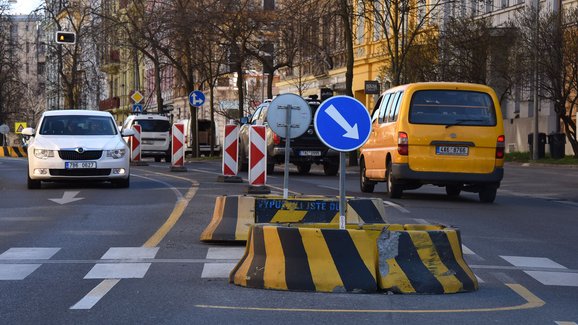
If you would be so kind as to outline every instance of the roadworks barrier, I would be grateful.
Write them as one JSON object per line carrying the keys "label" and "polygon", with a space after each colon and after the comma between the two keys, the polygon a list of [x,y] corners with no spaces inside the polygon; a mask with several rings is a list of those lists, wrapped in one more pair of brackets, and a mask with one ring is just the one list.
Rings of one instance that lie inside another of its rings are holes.
{"label": "roadworks barrier", "polygon": [[296,291],[337,292],[388,292],[410,294],[445,294],[476,291],[478,288],[477,278],[463,259],[459,229],[437,225],[412,225],[386,224],[348,225],[343,231],[335,224],[288,224],[284,225],[264,224],[257,224],[251,227],[244,255],[230,274],[230,282],[243,287]]}
{"label": "roadworks barrier", "polygon": [[[262,196],[220,196],[216,198],[215,207],[211,221],[199,237],[202,242],[243,242],[247,240],[250,226],[257,223],[339,223],[339,198],[314,196],[291,197],[287,199],[277,196],[266,195]],[[352,224],[385,223],[385,211],[382,200],[375,198],[347,198],[346,222]]]}
{"label": "roadworks barrier", "polygon": [[0,149],[0,157],[12,157],[16,158],[27,157],[27,151],[26,147],[12,146],[3,146],[1,151]]}

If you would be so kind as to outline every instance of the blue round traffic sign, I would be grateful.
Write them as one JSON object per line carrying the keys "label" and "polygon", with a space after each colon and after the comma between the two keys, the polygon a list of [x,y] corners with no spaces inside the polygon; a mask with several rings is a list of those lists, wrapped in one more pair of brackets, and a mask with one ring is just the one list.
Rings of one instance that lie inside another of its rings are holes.
{"label": "blue round traffic sign", "polygon": [[193,90],[189,95],[189,101],[190,105],[195,106],[193,107],[198,107],[203,105],[205,101],[205,96],[202,92],[198,90]]}
{"label": "blue round traffic sign", "polygon": [[317,134],[321,141],[331,148],[341,152],[353,151],[359,148],[368,140],[371,130],[371,118],[368,111],[362,103],[356,99],[348,96],[335,96],[328,99],[321,104],[317,110],[314,117],[314,126]]}

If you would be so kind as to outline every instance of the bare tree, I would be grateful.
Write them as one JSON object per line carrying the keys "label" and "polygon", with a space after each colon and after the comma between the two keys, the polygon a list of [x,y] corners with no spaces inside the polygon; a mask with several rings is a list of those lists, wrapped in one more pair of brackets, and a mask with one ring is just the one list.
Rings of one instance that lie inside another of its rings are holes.
{"label": "bare tree", "polygon": [[[573,149],[575,157],[578,157],[578,142],[576,136],[576,123],[572,118],[577,106],[578,76],[578,43],[576,36],[578,21],[578,8],[569,8],[563,12],[547,12],[533,7],[529,7],[519,13],[517,20],[522,41],[523,39],[521,50],[526,53],[539,53],[538,65],[539,97],[552,101],[557,118],[557,130],[561,132],[560,120],[564,126],[564,132]],[[539,12],[538,25],[536,25],[536,18]],[[530,75],[531,71],[527,71],[526,75]]]}
{"label": "bare tree", "polygon": [[[4,0],[0,0],[0,124],[14,122],[15,115],[18,111],[20,106],[20,98],[22,98],[22,85],[19,76],[19,69],[20,63],[18,57],[15,53],[19,50],[18,40],[11,35],[13,25],[8,13],[9,4]],[[2,145],[4,142],[4,135],[2,135]]]}

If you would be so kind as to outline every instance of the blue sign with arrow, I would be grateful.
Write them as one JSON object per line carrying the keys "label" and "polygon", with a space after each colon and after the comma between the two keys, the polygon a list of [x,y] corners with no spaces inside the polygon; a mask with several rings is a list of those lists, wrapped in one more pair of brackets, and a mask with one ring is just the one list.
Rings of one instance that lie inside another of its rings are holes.
{"label": "blue sign with arrow", "polygon": [[352,151],[357,149],[363,145],[368,139],[371,131],[371,118],[368,111],[361,102],[354,98],[347,96],[336,96],[328,99],[321,104],[317,110],[314,117],[314,126],[317,133],[322,142],[332,149],[342,152]]}
{"label": "blue sign with arrow", "polygon": [[195,107],[199,107],[203,105],[205,101],[205,96],[202,92],[198,90],[193,90],[189,95],[189,104]]}

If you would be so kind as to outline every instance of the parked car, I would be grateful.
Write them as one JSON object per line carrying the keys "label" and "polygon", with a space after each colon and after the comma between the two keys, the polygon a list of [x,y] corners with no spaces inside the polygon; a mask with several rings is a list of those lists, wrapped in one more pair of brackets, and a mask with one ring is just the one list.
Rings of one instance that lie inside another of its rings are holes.
{"label": "parked car", "polygon": [[117,130],[114,119],[110,113],[91,110],[58,110],[44,112],[40,119],[38,129],[28,128],[23,130],[21,134],[32,137],[28,146],[28,168],[27,185],[29,189],[36,189],[41,188],[41,182],[81,180],[86,181],[108,181],[119,187],[129,187],[130,181],[130,151],[122,136],[130,136],[134,134],[134,130],[125,130],[122,134]]}
{"label": "parked car", "polygon": [[[319,139],[312,123],[304,134],[291,140],[290,145],[291,149],[290,156],[290,162],[296,166],[300,174],[309,174],[312,164],[323,164],[324,173],[329,176],[335,176],[339,169],[339,152],[329,148]],[[239,162],[242,170],[246,170],[248,166],[249,146],[249,129],[250,125],[261,124],[267,126],[266,130],[267,152],[267,173],[273,173],[275,164],[283,164],[285,160],[285,139],[279,137],[268,127],[267,120],[267,111],[271,101],[266,101],[260,105],[252,116],[243,119],[243,124],[240,129]],[[314,116],[315,112],[321,103],[316,97],[311,97],[306,99],[312,112],[311,116]]]}
{"label": "parked car", "polygon": [[128,116],[123,125],[121,130],[131,129],[134,124],[137,124],[141,126],[141,157],[154,157],[156,162],[160,162],[163,157],[166,162],[170,162],[172,157],[171,146],[171,122],[167,116],[156,114],[140,114],[138,115],[132,115]]}
{"label": "parked car", "polygon": [[459,196],[461,191],[477,192],[481,202],[494,202],[503,174],[505,140],[501,109],[495,92],[489,87],[482,85],[462,83],[417,83],[392,88],[383,93],[377,101],[372,114],[372,132],[369,139],[360,151],[360,187],[363,192],[373,192],[376,182],[386,182],[389,196],[393,198],[400,198],[404,190],[416,189],[425,184],[431,184],[444,187],[448,196]]}
{"label": "parked car", "polygon": [[[216,136],[217,132],[214,122],[212,125],[212,133],[211,130],[211,121],[204,119],[199,119],[197,125],[198,123],[198,132],[199,154],[209,155],[211,150],[210,141],[209,142],[211,135],[213,139],[213,150],[214,154],[219,154],[221,150],[220,138]],[[188,153],[192,152],[192,143],[193,139],[190,135],[190,119],[183,119],[176,122],[184,124],[184,130],[186,147],[185,148],[186,152]]]}

